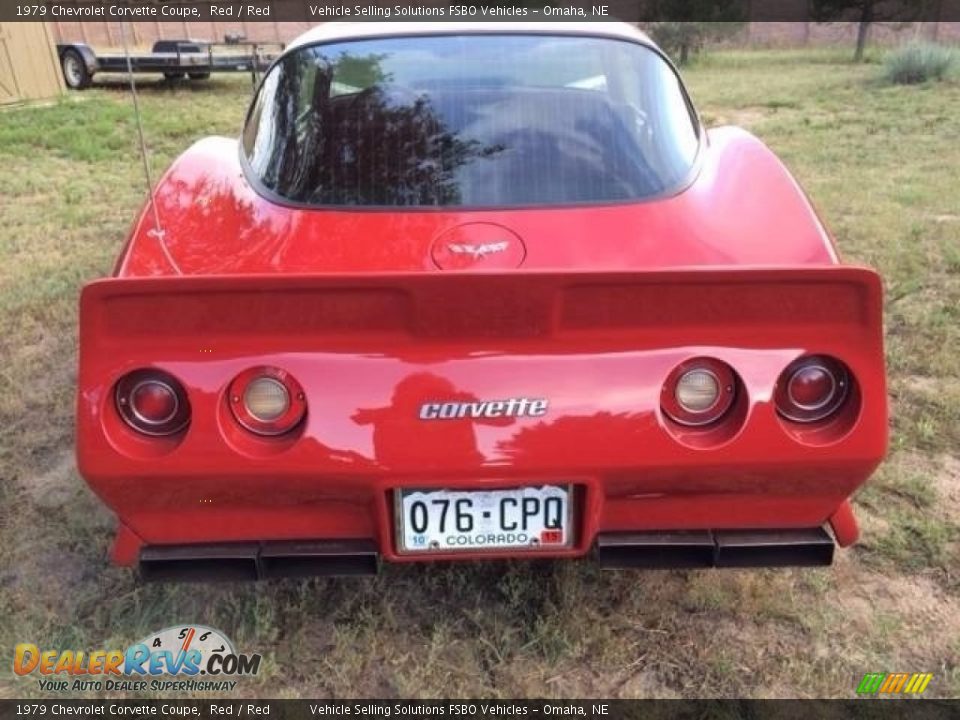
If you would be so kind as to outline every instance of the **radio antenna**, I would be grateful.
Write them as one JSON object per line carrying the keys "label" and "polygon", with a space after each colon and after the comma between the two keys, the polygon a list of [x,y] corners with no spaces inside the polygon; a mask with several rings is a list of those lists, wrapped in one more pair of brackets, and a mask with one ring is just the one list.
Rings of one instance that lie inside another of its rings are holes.
{"label": "radio antenna", "polygon": [[145,140],[141,113],[126,32],[126,22],[120,21],[121,37],[126,60],[128,80],[132,96],[142,164],[151,208],[154,222],[154,227],[146,233],[156,238],[166,259],[178,275],[182,275],[182,271],[170,252],[165,240],[165,231],[162,226],[154,190]]}

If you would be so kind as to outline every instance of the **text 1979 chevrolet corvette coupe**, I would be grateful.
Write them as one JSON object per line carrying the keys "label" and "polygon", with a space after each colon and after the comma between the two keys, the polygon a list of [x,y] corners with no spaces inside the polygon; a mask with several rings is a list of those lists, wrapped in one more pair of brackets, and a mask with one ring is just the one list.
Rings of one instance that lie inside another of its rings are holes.
{"label": "text 1979 chevrolet corvette coupe", "polygon": [[644,567],[824,565],[859,533],[848,500],[886,453],[887,419],[879,278],[872,270],[840,265],[832,240],[794,179],[761,141],[733,126],[705,131],[671,63],[638,30],[621,24],[326,24],[294,42],[264,77],[239,139],[204,138],[172,164],[139,219],[111,278],[90,283],[82,293],[78,415],[78,465],[89,484],[120,519],[113,560],[140,567],[146,578],[244,578],[374,572],[380,561],[593,556],[606,565]]}

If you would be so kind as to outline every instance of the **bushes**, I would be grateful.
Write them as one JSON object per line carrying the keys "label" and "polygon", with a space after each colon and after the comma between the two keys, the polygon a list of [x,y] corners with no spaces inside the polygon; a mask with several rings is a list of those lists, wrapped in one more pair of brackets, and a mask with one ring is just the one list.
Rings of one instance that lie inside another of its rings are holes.
{"label": "bushes", "polygon": [[920,42],[905,45],[887,54],[884,61],[884,76],[887,82],[894,84],[911,84],[924,82],[930,80],[942,80],[955,70],[959,64],[957,51],[951,48],[933,43]]}

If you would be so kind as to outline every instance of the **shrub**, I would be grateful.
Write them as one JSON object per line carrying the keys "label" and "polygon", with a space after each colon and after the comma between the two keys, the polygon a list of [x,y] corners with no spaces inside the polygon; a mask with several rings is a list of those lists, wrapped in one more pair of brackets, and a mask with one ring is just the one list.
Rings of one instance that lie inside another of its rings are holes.
{"label": "shrub", "polygon": [[933,43],[920,42],[905,45],[887,54],[884,61],[884,74],[887,81],[896,84],[911,84],[924,82],[930,80],[943,80],[958,64],[957,53],[954,49]]}

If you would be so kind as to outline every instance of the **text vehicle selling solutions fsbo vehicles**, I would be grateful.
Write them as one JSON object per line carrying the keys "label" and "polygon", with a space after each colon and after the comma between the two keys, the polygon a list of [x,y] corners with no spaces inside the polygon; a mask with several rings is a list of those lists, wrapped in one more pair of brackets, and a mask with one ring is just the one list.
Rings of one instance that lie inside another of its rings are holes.
{"label": "text vehicle selling solutions fsbo vehicles", "polygon": [[265,74],[238,139],[215,137],[198,141],[168,168],[135,226],[112,277],[89,284],[82,292],[77,442],[80,472],[120,521],[112,558],[153,578],[263,577],[374,572],[380,562],[592,556],[605,565],[647,567],[817,565],[858,538],[849,498],[881,462],[888,439],[879,278],[872,270],[840,264],[832,239],[792,176],[762,142],[735,126],[705,130],[673,66],[645,36],[626,24],[330,24],[299,37]]}

